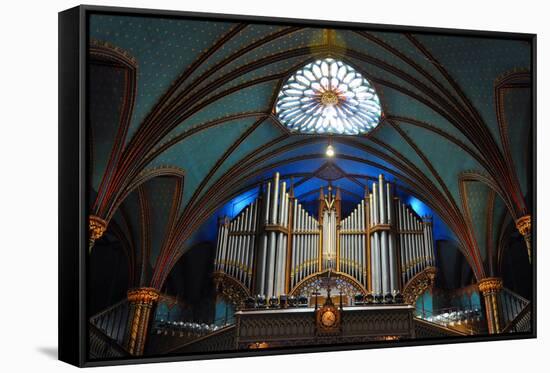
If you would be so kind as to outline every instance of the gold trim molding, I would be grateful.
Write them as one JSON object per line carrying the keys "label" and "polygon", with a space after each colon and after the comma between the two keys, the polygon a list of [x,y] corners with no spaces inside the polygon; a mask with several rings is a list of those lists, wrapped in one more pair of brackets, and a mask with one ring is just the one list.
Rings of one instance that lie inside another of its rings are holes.
{"label": "gold trim molding", "polygon": [[[239,307],[245,302],[246,298],[251,296],[249,290],[239,281],[231,276],[226,274],[222,272],[214,272],[213,277],[214,285],[217,293],[223,297],[229,302],[238,307]],[[252,275],[249,269],[248,271],[248,276]]]}
{"label": "gold trim molding", "polygon": [[388,231],[392,230],[392,229],[391,225],[387,224],[378,224],[369,228],[369,234],[380,231]]}
{"label": "gold trim molding", "polygon": [[516,227],[522,236],[525,236],[531,233],[531,215],[526,215],[516,220]]}
{"label": "gold trim molding", "polygon": [[501,278],[493,277],[488,277],[490,278],[485,278],[479,281],[478,283],[478,287],[480,291],[484,294],[497,292],[501,290],[503,286],[503,283]]}
{"label": "gold trim molding", "polygon": [[154,304],[159,298],[159,292],[157,289],[149,287],[130,289],[127,293],[127,297],[130,304],[131,314],[130,325],[127,336],[127,349],[130,354],[135,356],[139,356],[143,355],[145,344],[149,330],[149,326],[151,315],[151,310]]}
{"label": "gold trim molding", "polygon": [[144,288],[140,288],[129,290],[127,293],[127,297],[129,302],[137,304],[152,304],[159,299],[159,292],[155,288],[145,287]]}
{"label": "gold trim molding", "polygon": [[437,271],[436,267],[427,267],[422,271],[415,275],[405,286],[402,293],[405,303],[413,305],[415,304],[417,299],[427,290],[432,288],[434,284]]}
{"label": "gold trim molding", "polygon": [[107,228],[107,222],[103,219],[99,217],[94,215],[89,215],[89,244],[90,248],[94,246],[95,241],[103,236]]}
{"label": "gold trim molding", "polygon": [[[288,296],[295,296],[300,294],[304,288],[308,287],[315,280],[320,277],[324,277],[328,272],[328,269],[323,271],[313,273],[303,279],[290,290]],[[354,278],[346,273],[342,272],[335,271],[331,271],[331,275],[335,277],[339,277],[346,281],[349,284],[354,287],[356,291],[366,296],[368,293],[367,289]]]}

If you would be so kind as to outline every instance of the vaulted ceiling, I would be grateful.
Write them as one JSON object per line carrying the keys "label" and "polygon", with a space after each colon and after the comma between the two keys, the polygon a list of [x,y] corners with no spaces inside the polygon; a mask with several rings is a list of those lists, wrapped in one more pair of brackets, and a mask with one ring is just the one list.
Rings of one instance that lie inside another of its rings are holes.
{"label": "vaulted ceiling", "polygon": [[[308,197],[329,180],[351,200],[361,198],[370,181],[382,173],[403,192],[424,201],[451,230],[477,279],[493,275],[504,235],[518,218],[531,213],[531,46],[528,38],[520,39],[456,36],[441,34],[391,32],[362,29],[331,29],[304,27],[297,24],[267,24],[164,18],[97,15],[90,17],[90,151],[91,213],[128,230],[124,236],[162,237],[156,248],[149,247],[151,272],[144,281],[160,287],[174,264],[185,250],[185,241],[224,203],[263,182],[276,171],[295,182],[297,196]],[[379,127],[365,136],[331,136],[337,154],[329,161],[326,156],[327,136],[291,134],[278,120],[272,109],[279,89],[287,77],[309,61],[330,56],[347,62],[367,77],[379,94],[384,113]],[[133,207],[133,215],[148,211],[157,226],[149,228],[141,222],[121,222]],[[152,182],[156,178],[168,178],[167,182]]]}

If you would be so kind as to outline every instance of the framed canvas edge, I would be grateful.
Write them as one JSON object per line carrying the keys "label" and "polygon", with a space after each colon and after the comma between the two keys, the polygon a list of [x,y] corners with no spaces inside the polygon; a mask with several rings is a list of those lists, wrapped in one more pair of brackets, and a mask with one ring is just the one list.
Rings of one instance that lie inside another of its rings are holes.
{"label": "framed canvas edge", "polygon": [[415,340],[410,340],[395,342],[376,342],[361,344],[345,344],[318,346],[283,348],[257,351],[232,351],[212,353],[181,355],[143,357],[126,359],[106,360],[95,360],[87,361],[81,366],[86,367],[94,367],[118,365],[141,364],[201,360],[207,360],[231,358],[254,357],[302,354],[362,350],[367,350],[385,348],[417,347],[446,344],[477,343],[482,342],[492,342],[514,340],[518,340],[535,339],[537,337],[532,333],[515,333],[508,336],[503,335],[493,336],[489,335],[477,336],[433,338],[422,339],[420,343]]}
{"label": "framed canvas edge", "polygon": [[[88,5],[82,5],[59,12],[58,24],[59,62],[58,135],[59,199],[58,230],[59,234],[58,253],[58,296],[59,360],[81,367],[89,367],[197,360],[294,354],[396,347],[425,346],[431,345],[512,340],[537,338],[537,295],[536,291],[537,257],[537,175],[536,171],[537,157],[536,151],[537,129],[537,52],[536,48],[537,34],[525,33],[382,24],[242,15]],[[87,360],[88,343],[86,309],[86,259],[88,236],[87,221],[86,162],[86,111],[87,106],[86,85],[87,67],[88,15],[96,13],[133,16],[172,17],[180,19],[203,19],[225,21],[243,21],[257,23],[294,24],[320,27],[349,28],[360,28],[380,31],[397,32],[432,33],[456,36],[483,37],[522,40],[529,42],[531,47],[532,137],[532,255],[533,274],[532,279],[532,328],[530,333],[518,333],[507,335],[485,335],[461,337],[447,337],[428,339],[400,341],[396,343],[386,342],[277,349],[249,352],[245,351],[131,358],[111,360]],[[69,164],[62,159],[65,151],[77,144],[79,157]],[[71,65],[63,48],[77,46],[77,62]],[[75,22],[76,35],[61,33],[62,23]],[[63,67],[77,69],[72,79],[63,77]],[[69,179],[76,174],[78,178],[76,190]],[[77,274],[66,269],[67,262],[71,262]],[[67,345],[67,340],[75,341],[76,346]],[[68,217],[77,215],[77,224]],[[70,280],[77,283],[72,287],[66,282]],[[73,198],[66,202],[68,192]],[[73,229],[65,229],[72,225],[78,225]],[[74,243],[79,249],[74,254]],[[71,127],[76,121],[79,126]],[[76,310],[76,317],[70,314]],[[78,198],[73,197],[76,191]],[[63,326],[66,321],[70,324]]]}
{"label": "framed canvas edge", "polygon": [[531,164],[532,186],[532,238],[532,305],[531,309],[532,315],[531,321],[533,338],[537,338],[537,261],[538,257],[537,220],[537,203],[538,199],[537,190],[537,34],[532,34],[530,39],[531,47],[531,107],[531,120],[532,130],[531,145],[532,149],[531,154],[532,160]]}
{"label": "framed canvas edge", "polygon": [[86,168],[85,139],[85,86],[84,82],[86,45],[83,41],[86,33],[84,18],[85,9],[81,7],[74,7],[58,14],[58,117],[58,199],[58,345],[58,359],[76,366],[83,366],[86,360],[85,329],[85,268],[87,235],[86,208],[86,193],[85,172]]}
{"label": "framed canvas edge", "polygon": [[328,27],[352,29],[365,29],[394,32],[434,33],[456,36],[491,37],[494,38],[532,40],[536,35],[535,33],[506,32],[500,31],[450,28],[419,26],[388,24],[356,22],[339,21],[320,19],[311,19],[232,14],[199,12],[174,10],[166,10],[150,8],[139,8],[108,6],[81,5],[79,7],[90,13],[102,13],[106,14],[155,17],[159,16],[163,17],[167,17],[208,20],[227,21],[236,21],[256,23],[285,24],[319,27]]}

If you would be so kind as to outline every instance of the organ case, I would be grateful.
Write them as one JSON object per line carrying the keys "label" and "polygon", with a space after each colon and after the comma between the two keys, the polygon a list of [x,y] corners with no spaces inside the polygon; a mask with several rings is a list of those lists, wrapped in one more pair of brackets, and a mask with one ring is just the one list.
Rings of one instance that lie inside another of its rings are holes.
{"label": "organ case", "polygon": [[262,186],[259,196],[233,219],[222,218],[219,222],[214,269],[216,276],[222,276],[240,284],[246,296],[259,296],[265,299],[278,299],[293,294],[299,294],[299,288],[307,281],[330,272],[333,277],[340,277],[351,284],[357,293],[370,294],[374,302],[391,303],[394,298],[415,275],[435,265],[432,220],[429,216],[420,217],[394,194],[393,187],[381,174],[365,191],[365,195],[347,217],[342,216],[340,190],[328,186],[327,193],[321,188],[319,194],[319,206],[317,218],[306,210],[294,195],[293,186],[281,180],[278,172],[273,178]]}

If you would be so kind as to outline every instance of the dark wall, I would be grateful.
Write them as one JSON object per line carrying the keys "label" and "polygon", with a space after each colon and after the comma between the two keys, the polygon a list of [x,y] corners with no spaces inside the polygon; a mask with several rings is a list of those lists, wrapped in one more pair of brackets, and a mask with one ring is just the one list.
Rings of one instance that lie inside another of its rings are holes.
{"label": "dark wall", "polygon": [[178,297],[185,305],[186,309],[185,313],[189,319],[184,321],[189,321],[209,323],[213,321],[215,310],[215,291],[212,280],[213,263],[215,254],[215,247],[213,243],[209,242],[203,242],[195,245],[185,253],[175,265],[168,277],[163,291],[170,295]]}
{"label": "dark wall", "polygon": [[436,287],[443,289],[457,289],[471,284],[474,279],[473,272],[466,259],[460,250],[456,242],[449,240],[438,240],[436,243],[436,267],[438,268],[438,272],[436,280]]}
{"label": "dark wall", "polygon": [[500,270],[502,274],[503,281],[503,285],[507,288],[532,301],[532,267],[529,261],[526,245],[522,236],[515,231],[514,234],[510,237],[503,254],[501,266]]}
{"label": "dark wall", "polygon": [[126,298],[129,277],[127,256],[120,243],[110,235],[106,234],[105,236],[96,242],[89,257],[88,286],[88,295],[87,312],[90,317],[123,299]]}

